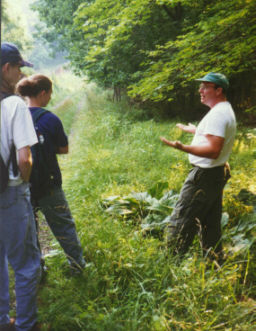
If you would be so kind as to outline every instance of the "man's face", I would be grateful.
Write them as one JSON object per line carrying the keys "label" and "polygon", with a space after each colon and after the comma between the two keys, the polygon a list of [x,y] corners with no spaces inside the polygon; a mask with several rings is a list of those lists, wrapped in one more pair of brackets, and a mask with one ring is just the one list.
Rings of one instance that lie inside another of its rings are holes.
{"label": "man's face", "polygon": [[215,102],[218,95],[218,92],[215,84],[214,83],[206,82],[202,82],[199,87],[199,91],[201,99],[201,103],[211,107],[214,102]]}
{"label": "man's face", "polygon": [[20,79],[21,77],[21,68],[19,64],[13,64],[7,63],[4,71],[4,78],[11,86],[15,86]]}

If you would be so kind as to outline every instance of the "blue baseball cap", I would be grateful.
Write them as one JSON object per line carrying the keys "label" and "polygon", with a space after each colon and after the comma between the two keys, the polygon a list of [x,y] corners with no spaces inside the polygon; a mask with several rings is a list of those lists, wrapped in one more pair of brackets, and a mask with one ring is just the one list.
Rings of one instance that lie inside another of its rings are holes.
{"label": "blue baseball cap", "polygon": [[216,73],[210,72],[203,77],[199,79],[196,79],[196,81],[207,82],[211,82],[221,87],[226,91],[227,90],[229,86],[229,82],[225,75],[224,75],[220,73]]}
{"label": "blue baseball cap", "polygon": [[2,43],[1,44],[1,66],[2,66],[7,63],[15,64],[19,64],[21,67],[25,66],[29,67],[33,67],[33,64],[27,61],[24,61],[16,45],[13,44],[8,42],[4,42]]}

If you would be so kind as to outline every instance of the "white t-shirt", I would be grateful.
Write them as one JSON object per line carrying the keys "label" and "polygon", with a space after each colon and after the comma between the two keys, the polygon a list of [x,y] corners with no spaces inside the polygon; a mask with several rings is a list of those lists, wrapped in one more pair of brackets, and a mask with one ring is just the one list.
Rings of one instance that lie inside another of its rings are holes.
{"label": "white t-shirt", "polygon": [[[13,143],[15,144],[16,150],[18,150],[26,146],[31,146],[38,142],[37,137],[30,112],[25,103],[20,97],[16,96],[11,96],[6,98],[1,101],[1,154],[6,165],[10,155],[10,150]],[[10,185],[17,185],[22,182],[22,180],[19,173],[17,177],[14,177],[12,169],[12,165],[10,165],[9,170]],[[18,161],[18,152],[17,154],[17,163]]]}
{"label": "white t-shirt", "polygon": [[204,168],[210,168],[218,166],[224,165],[227,161],[231,152],[235,137],[236,129],[236,120],[234,112],[230,103],[226,101],[217,104],[211,109],[201,121],[197,127],[194,137],[192,141],[191,145],[198,146],[202,146],[207,144],[207,139],[205,135],[209,134],[212,135],[224,138],[224,144],[220,154],[217,159],[213,159],[202,157],[196,156],[189,153],[189,162],[194,165]]}

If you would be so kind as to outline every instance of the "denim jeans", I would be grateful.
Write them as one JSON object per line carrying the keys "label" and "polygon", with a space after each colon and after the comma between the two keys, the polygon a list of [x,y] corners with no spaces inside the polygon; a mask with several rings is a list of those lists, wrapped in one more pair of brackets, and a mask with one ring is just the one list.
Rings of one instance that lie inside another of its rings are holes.
{"label": "denim jeans", "polygon": [[196,233],[200,232],[203,252],[205,254],[212,248],[213,258],[215,255],[221,259],[222,254],[221,233],[222,199],[223,189],[229,176],[225,174],[224,166],[205,169],[198,167],[194,167],[190,172],[184,184],[180,193],[179,199],[170,217],[170,223],[167,229],[168,246],[176,253],[182,255],[186,253],[193,240]]}
{"label": "denim jeans", "polygon": [[61,187],[55,187],[51,192],[51,193],[45,196],[38,201],[39,208],[44,215],[47,222],[52,232],[60,244],[64,251],[66,255],[70,265],[77,268],[83,268],[85,265],[85,261],[83,258],[83,253],[81,245],[77,235],[75,224],[74,220],[72,216],[64,193]]}
{"label": "denim jeans", "polygon": [[32,208],[30,201],[30,193],[28,184],[24,183],[17,186],[9,187],[0,195],[0,325],[9,323],[9,290],[8,261],[14,271],[15,276],[16,308],[16,330],[21,331],[30,330],[35,323],[37,318],[36,296],[40,273],[40,252],[37,243],[35,224]]}

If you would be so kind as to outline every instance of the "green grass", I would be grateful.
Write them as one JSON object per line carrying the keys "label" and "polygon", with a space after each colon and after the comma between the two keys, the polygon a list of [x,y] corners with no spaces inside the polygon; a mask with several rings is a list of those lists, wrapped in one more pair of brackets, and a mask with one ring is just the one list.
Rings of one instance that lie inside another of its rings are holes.
{"label": "green grass", "polygon": [[[237,223],[251,212],[251,208],[238,201],[234,196],[244,187],[256,192],[254,185],[255,163],[254,158],[255,138],[249,138],[239,130],[241,136],[237,141],[231,161],[233,175],[225,191],[224,202],[224,210],[229,213],[230,219],[225,231],[225,250],[228,258],[222,269],[202,258],[198,239],[191,248],[186,259],[180,262],[169,254],[165,246],[165,242],[149,236],[145,237],[138,226],[123,222],[106,214],[101,204],[104,198],[114,195],[127,195],[133,192],[147,191],[158,181],[166,181],[175,192],[179,191],[189,169],[187,155],[163,145],[158,136],[164,136],[189,142],[191,137],[180,133],[175,127],[175,122],[164,122],[152,120],[138,121],[142,111],[127,107],[126,103],[114,104],[110,102],[106,92],[101,91],[89,85],[84,92],[73,96],[71,102],[56,110],[70,135],[70,155],[60,157],[65,191],[75,220],[87,263],[83,276],[69,279],[65,274],[67,266],[63,252],[47,258],[47,264],[50,268],[46,284],[41,286],[39,294],[39,318],[45,329],[50,325],[52,330],[60,331],[79,330],[126,330],[252,330],[256,329],[255,288],[255,247],[246,245],[244,250],[234,250],[232,238],[228,235]],[[248,223],[253,223],[250,217]]]}

